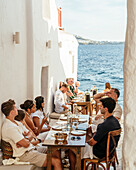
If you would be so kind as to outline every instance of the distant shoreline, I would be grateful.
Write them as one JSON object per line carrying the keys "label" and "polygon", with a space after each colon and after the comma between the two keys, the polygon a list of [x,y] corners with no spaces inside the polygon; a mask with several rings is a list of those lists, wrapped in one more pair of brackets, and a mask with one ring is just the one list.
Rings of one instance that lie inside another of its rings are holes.
{"label": "distant shoreline", "polygon": [[75,37],[77,40],[80,46],[81,45],[106,45],[110,44],[111,45],[124,44],[124,42],[108,41],[96,41],[88,39],[83,38],[80,36],[75,35]]}
{"label": "distant shoreline", "polygon": [[79,45],[113,45],[124,44],[124,42],[113,42],[115,43],[111,42],[107,42],[109,43],[87,43],[89,44],[83,43],[79,43]]}

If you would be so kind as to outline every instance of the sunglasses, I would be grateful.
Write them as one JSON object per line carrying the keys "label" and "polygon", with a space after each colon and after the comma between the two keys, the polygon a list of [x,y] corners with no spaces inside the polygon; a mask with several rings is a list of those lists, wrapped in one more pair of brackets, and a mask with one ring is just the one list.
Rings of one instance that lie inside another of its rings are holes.
{"label": "sunglasses", "polygon": [[77,136],[78,137],[71,137],[71,140],[81,140],[81,137]]}

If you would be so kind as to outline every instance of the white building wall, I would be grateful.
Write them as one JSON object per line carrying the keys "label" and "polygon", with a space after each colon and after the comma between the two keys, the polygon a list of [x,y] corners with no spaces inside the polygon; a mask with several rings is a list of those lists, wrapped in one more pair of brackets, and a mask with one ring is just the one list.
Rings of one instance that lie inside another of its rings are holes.
{"label": "white building wall", "polygon": [[[77,60],[77,49],[78,45],[76,40],[72,35],[64,33],[65,32],[61,33],[62,32],[58,30],[58,15],[54,0],[52,0],[47,4],[53,9],[49,15],[51,17],[47,19],[46,18],[42,16],[42,8],[43,10],[42,2],[38,3],[40,2],[36,0],[34,1],[33,2],[33,18],[34,30],[33,34],[34,40],[34,88],[33,97],[37,97],[36,96],[41,94],[41,73],[42,67],[47,66],[49,66],[49,75],[48,86],[49,88],[47,101],[48,103],[48,108],[47,110],[51,111],[52,109],[52,105],[53,95],[56,91],[56,87],[60,80],[65,80],[70,74],[72,65],[72,61],[70,60],[71,56],[69,53],[70,50],[75,56],[75,60]],[[49,42],[47,41],[51,41],[51,48],[46,47],[46,42]],[[75,66],[75,76],[76,78],[77,70],[77,66]],[[62,44],[61,49],[58,44],[61,40]],[[46,6],[45,11],[50,7]],[[75,51],[76,48],[76,53]]]}
{"label": "white building wall", "polygon": [[136,168],[136,99],[136,50],[136,1],[134,0],[129,0],[127,3],[127,28],[125,45],[124,58],[124,63],[123,67],[124,71],[124,117],[124,136],[122,152],[123,152],[123,170],[135,170]]}
{"label": "white building wall", "polygon": [[[64,66],[64,70],[67,78],[73,77],[76,81],[77,77],[77,71],[78,59],[77,57],[78,53],[77,48],[78,44],[76,38],[72,35],[63,31],[60,31],[59,34],[59,42],[62,42],[62,47],[60,49],[60,54],[61,58],[60,56],[63,66]],[[73,64],[72,57],[74,57],[74,73],[72,70],[73,65],[71,64]]]}
{"label": "white building wall", "polygon": [[[27,51],[26,50],[27,46],[26,35],[26,15],[25,11],[26,11],[25,1],[23,0],[18,1],[18,0],[11,1],[5,0],[1,0],[0,3],[0,103],[10,98],[16,99],[15,100],[19,103],[24,99],[25,99],[27,95],[27,60],[26,55]],[[20,44],[14,44],[13,41],[13,35],[16,31],[20,33]]]}
{"label": "white building wall", "polygon": [[[0,2],[0,104],[4,101],[9,99],[10,98],[15,100],[18,106],[22,101],[23,100],[25,100],[27,96],[27,60],[26,53],[27,55],[26,47],[27,49],[26,30],[26,5],[24,0],[19,0],[21,1],[15,0],[14,1],[2,0]],[[16,31],[20,33],[20,44],[14,44],[13,41],[13,35]],[[0,126],[2,122],[2,116],[0,120]],[[1,133],[1,129],[0,127],[0,131]]]}
{"label": "white building wall", "polygon": [[[58,17],[57,8],[54,0],[39,0],[41,1],[33,0],[1,0],[0,3],[0,81],[0,104],[5,101],[11,98],[15,100],[18,106],[27,99],[34,99],[37,95],[41,95],[41,75],[42,67],[48,66],[48,85],[49,89],[47,91],[47,106],[48,110],[52,111],[53,94],[54,94],[57,87],[58,82],[62,80],[64,81],[68,75],[66,68],[70,68],[72,64],[70,60],[66,59],[71,55],[68,55],[70,50],[72,50],[72,41],[75,41],[74,51],[76,47],[76,56],[77,54],[77,49],[78,45],[77,42],[72,35],[65,34],[59,33],[58,26]],[[13,44],[13,32],[20,32],[20,44]],[[51,48],[46,48],[46,42],[51,39]],[[58,43],[61,39],[64,43],[62,41],[62,48],[58,47]],[[76,74],[76,66],[75,68],[75,76]],[[77,60],[77,55],[74,59]]]}

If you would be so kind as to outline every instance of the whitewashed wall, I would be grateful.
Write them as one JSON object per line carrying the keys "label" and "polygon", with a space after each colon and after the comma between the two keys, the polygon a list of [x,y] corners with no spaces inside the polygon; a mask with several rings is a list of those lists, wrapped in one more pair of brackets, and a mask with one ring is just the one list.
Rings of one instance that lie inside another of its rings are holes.
{"label": "whitewashed wall", "polygon": [[[33,22],[34,52],[34,76],[33,83],[34,87],[33,96],[34,97],[40,94],[41,92],[41,70],[43,66],[49,66],[49,81],[48,85],[49,89],[48,94],[48,110],[51,111],[52,109],[52,96],[54,93],[56,89],[56,84],[61,80],[63,80],[71,74],[72,76],[72,61],[68,59],[71,57],[69,53],[70,49],[75,56],[75,61],[77,61],[77,49],[78,45],[76,40],[72,35],[65,33],[60,33],[63,31],[58,31],[58,24],[57,9],[55,5],[55,1],[54,0],[50,0],[48,4],[52,10],[48,11],[51,14],[48,14],[49,18],[43,17],[42,9],[46,11],[47,5],[44,9],[41,2],[34,0],[32,1],[33,5]],[[49,40],[51,40],[51,48],[47,48],[45,44]],[[75,76],[77,76],[77,66],[75,66]],[[62,44],[61,49],[58,44],[61,40]]]}
{"label": "whitewashed wall", "polygon": [[125,46],[124,59],[124,132],[123,151],[123,169],[126,170],[135,170],[136,168],[136,99],[136,72],[136,1],[134,0],[129,0],[127,3],[127,29]]}
{"label": "whitewashed wall", "polygon": [[[18,1],[18,0],[11,1],[5,0],[1,0],[0,3],[0,103],[7,99],[12,98],[19,102],[21,102],[21,100],[26,98],[27,94],[27,60],[26,56],[27,52],[26,27],[26,12],[25,14],[26,8],[25,1],[23,0]],[[20,32],[20,44],[14,44],[13,41],[13,33],[15,32]]]}
{"label": "whitewashed wall", "polygon": [[[41,95],[41,75],[42,67],[48,66],[48,93],[47,104],[48,110],[52,110],[52,98],[57,86],[57,83],[61,80],[65,80],[67,76],[66,66],[69,65],[70,68],[72,64],[71,60],[67,60],[70,56],[69,52],[72,48],[75,56],[75,61],[77,61],[77,49],[78,45],[76,40],[73,36],[64,33],[62,34],[58,29],[58,24],[57,9],[54,0],[9,0],[1,0],[0,3],[0,81],[0,104],[4,101],[10,98],[14,99],[18,105],[28,98],[33,100],[37,95]],[[20,44],[13,44],[13,32],[20,32]],[[51,40],[51,48],[46,48],[46,41]],[[58,43],[61,39],[64,43],[62,41],[62,48],[59,48]],[[76,77],[77,66],[75,66],[75,75]],[[67,43],[67,39],[69,40]],[[64,62],[67,61],[67,63]]]}
{"label": "whitewashed wall", "polygon": [[[9,99],[10,98],[15,99],[16,102],[19,103],[26,98],[27,94],[27,60],[26,56],[27,52],[26,50],[27,46],[26,35],[26,12],[25,14],[26,8],[25,1],[21,0],[20,1],[16,0],[12,1],[5,0],[1,0],[0,3],[0,104],[4,101]],[[21,41],[21,45],[15,45],[13,42],[13,34],[16,32],[20,32]],[[0,126],[2,123],[2,119],[3,117],[1,113]],[[0,127],[0,133],[1,131],[1,125]]]}

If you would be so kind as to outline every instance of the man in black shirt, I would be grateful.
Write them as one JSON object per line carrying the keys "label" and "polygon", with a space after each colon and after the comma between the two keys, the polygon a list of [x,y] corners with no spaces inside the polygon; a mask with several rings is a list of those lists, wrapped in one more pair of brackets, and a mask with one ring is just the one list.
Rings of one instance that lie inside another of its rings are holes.
{"label": "man in black shirt", "polygon": [[[104,122],[98,125],[97,130],[95,134],[88,142],[89,145],[93,146],[93,153],[96,157],[101,158],[105,157],[106,155],[106,150],[107,142],[108,132],[111,131],[117,130],[121,128],[119,123],[117,119],[112,115],[112,113],[114,109],[116,104],[115,100],[109,97],[108,98],[104,98],[100,100],[101,104],[100,110],[101,108],[101,114],[105,115],[104,116]],[[112,141],[111,139],[110,146],[110,151],[112,150],[114,146]],[[116,144],[118,144],[119,138],[121,136],[116,136],[115,138]]]}
{"label": "man in black shirt", "polygon": [[[116,104],[115,100],[110,97],[106,98],[104,98],[100,100],[101,104],[101,106],[100,108],[105,120],[104,121],[104,122],[98,125],[97,130],[94,136],[89,140],[84,148],[82,148],[81,155],[82,158],[93,158],[94,155],[99,158],[102,158],[106,156],[106,150],[107,142],[108,132],[111,131],[117,130],[121,128],[119,123],[117,119],[112,115],[112,113],[114,109]],[[73,170],[75,165],[75,161],[74,157],[76,156],[71,155],[72,159],[70,157],[71,166]],[[118,144],[119,138],[121,136],[116,136],[115,138],[116,144]],[[110,152],[113,148],[113,143],[111,140],[110,145]]]}

